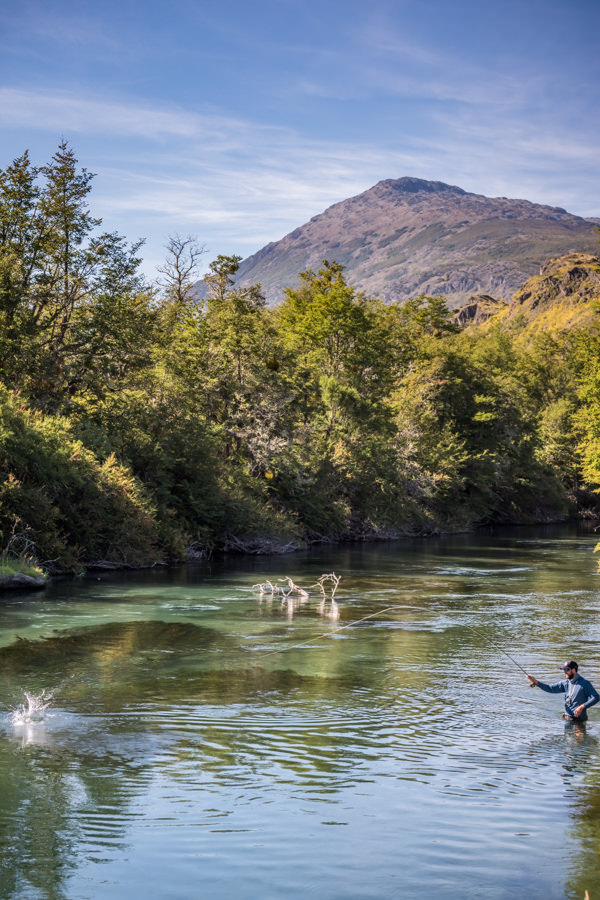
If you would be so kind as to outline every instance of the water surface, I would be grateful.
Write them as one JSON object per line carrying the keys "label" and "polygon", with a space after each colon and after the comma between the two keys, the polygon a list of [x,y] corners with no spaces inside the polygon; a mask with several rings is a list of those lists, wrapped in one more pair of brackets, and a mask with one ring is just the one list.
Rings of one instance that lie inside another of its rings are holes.
{"label": "water surface", "polygon": [[[491,898],[581,898],[600,886],[600,712],[592,711],[585,731],[571,728],[561,721],[562,698],[530,689],[518,665],[547,681],[558,680],[563,659],[579,659],[582,672],[600,687],[599,583],[593,551],[596,536],[563,528],[511,531],[373,546],[334,548],[256,560],[215,560],[208,566],[57,581],[43,595],[5,596],[0,602],[0,897],[5,898],[278,898]],[[305,588],[330,571],[342,577],[333,604],[314,587],[307,598],[260,595],[254,584],[288,576]],[[31,716],[24,695],[37,696],[52,692],[51,706]]]}

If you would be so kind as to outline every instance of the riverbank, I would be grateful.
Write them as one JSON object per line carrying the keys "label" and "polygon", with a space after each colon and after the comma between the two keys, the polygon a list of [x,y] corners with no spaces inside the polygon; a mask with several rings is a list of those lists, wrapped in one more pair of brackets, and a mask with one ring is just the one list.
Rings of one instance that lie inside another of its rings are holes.
{"label": "riverbank", "polygon": [[215,555],[236,558],[276,557],[324,546],[335,548],[350,544],[359,545],[392,543],[417,538],[436,538],[447,536],[483,533],[495,528],[534,527],[575,523],[586,524],[590,532],[595,532],[599,518],[597,508],[581,507],[576,516],[541,516],[537,519],[524,521],[490,521],[450,526],[435,521],[406,523],[405,527],[358,529],[350,533],[326,535],[307,535],[292,538],[288,535],[226,535],[222,540],[209,544],[196,543],[186,548],[184,556],[169,559],[161,558],[138,563],[101,559],[82,563],[77,572],[72,568],[58,568],[55,563],[48,571],[43,565],[31,560],[8,559],[0,563],[0,591],[41,590],[56,576],[60,577],[108,572],[147,571],[154,568],[167,569],[212,560]]}
{"label": "riverbank", "polygon": [[40,590],[46,587],[49,576],[43,569],[28,560],[16,559],[1,559],[0,564],[0,592],[11,590]]}

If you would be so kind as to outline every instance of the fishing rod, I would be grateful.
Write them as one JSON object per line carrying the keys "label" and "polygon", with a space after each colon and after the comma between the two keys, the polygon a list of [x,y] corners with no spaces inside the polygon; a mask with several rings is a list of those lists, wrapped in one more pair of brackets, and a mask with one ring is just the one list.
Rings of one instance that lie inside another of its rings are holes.
{"label": "fishing rod", "polygon": [[[528,674],[526,671],[514,657],[501,647],[497,642],[492,639],[481,629],[473,625],[468,625],[472,630],[478,633],[483,637],[497,649],[513,662],[513,663],[527,678]],[[534,684],[530,683],[531,688],[536,686]]]}
{"label": "fishing rod", "polygon": [[[255,658],[254,662],[267,657],[271,655],[295,649],[312,644],[316,642],[330,637],[342,631],[353,627],[365,621],[395,610],[405,608],[401,605],[395,605],[383,609],[365,616],[320,635],[314,637],[305,641],[281,647],[273,648],[264,652]],[[481,629],[473,625],[467,626],[477,632],[488,641],[492,644],[502,653],[526,676],[528,674],[521,664],[509,653],[505,650],[496,642],[490,639],[488,635]],[[531,688],[536,686],[530,683]]]}

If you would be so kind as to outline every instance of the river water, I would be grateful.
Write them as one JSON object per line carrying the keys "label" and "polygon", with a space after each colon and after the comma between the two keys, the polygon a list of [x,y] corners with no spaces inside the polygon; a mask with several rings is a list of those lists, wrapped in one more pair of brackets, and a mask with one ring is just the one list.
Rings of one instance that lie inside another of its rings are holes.
{"label": "river water", "polygon": [[[43,593],[0,598],[0,898],[156,898],[162,900],[288,898],[399,898],[549,900],[600,896],[600,705],[583,730],[564,725],[561,696],[530,689],[518,665],[549,682],[560,680],[559,664],[570,657],[580,661],[582,674],[600,686],[599,578],[592,534],[564,527],[314,550],[281,557],[222,561],[174,570],[58,580]],[[312,587],[307,597],[260,594],[254,584],[288,577],[305,588],[332,571],[342,577],[333,602]]]}

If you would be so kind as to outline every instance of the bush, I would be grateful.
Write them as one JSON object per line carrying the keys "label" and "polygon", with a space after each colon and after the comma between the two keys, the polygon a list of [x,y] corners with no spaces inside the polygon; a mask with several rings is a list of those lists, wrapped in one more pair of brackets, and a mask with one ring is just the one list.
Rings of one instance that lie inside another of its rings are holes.
{"label": "bush", "polygon": [[36,559],[58,570],[74,569],[101,560],[120,565],[146,566],[160,558],[155,510],[141,483],[112,455],[102,462],[74,436],[68,423],[59,416],[47,416],[29,409],[21,400],[0,389],[0,527],[3,548],[16,533],[24,534],[34,547]]}

